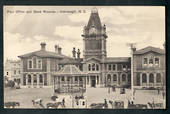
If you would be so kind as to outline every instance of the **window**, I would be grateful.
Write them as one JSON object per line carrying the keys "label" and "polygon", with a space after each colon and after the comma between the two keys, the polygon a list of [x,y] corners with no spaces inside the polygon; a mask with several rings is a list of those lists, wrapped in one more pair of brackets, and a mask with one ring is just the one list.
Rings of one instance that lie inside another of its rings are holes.
{"label": "window", "polygon": [[14,70],[14,75],[16,75],[16,70]]}
{"label": "window", "polygon": [[78,81],[78,77],[75,77],[75,81],[77,82]]}
{"label": "window", "polygon": [[95,63],[93,63],[92,66],[92,71],[95,71]]}
{"label": "window", "polygon": [[28,68],[30,68],[31,70],[32,66],[32,60],[29,60],[28,63]]}
{"label": "window", "polygon": [[42,67],[42,60],[38,60],[38,69],[41,69]]}
{"label": "window", "polygon": [[149,76],[149,82],[152,83],[154,82],[154,75],[151,73]]}
{"label": "window", "polygon": [[32,82],[37,83],[37,76],[35,74],[33,78],[34,81]]}
{"label": "window", "polygon": [[146,73],[143,73],[142,76],[142,83],[146,83],[147,81],[147,77]]}
{"label": "window", "polygon": [[161,82],[161,74],[159,73],[157,73],[156,78],[156,82],[159,83]]}
{"label": "window", "polygon": [[126,65],[122,65],[123,70],[126,70]]}
{"label": "window", "polygon": [[28,83],[31,83],[31,75],[28,75]]}
{"label": "window", "polygon": [[79,77],[79,81],[82,81],[82,77]]}
{"label": "window", "polygon": [[65,78],[63,77],[62,76],[61,81],[65,81]]}
{"label": "window", "polygon": [[100,65],[96,64],[96,71],[99,71],[99,66]]}
{"label": "window", "polygon": [[148,59],[146,58],[144,58],[144,65],[147,65],[148,63]]}
{"label": "window", "polygon": [[37,61],[35,56],[34,58],[33,56],[33,68],[36,68],[36,61]]}
{"label": "window", "polygon": [[8,71],[7,74],[8,76]]}
{"label": "window", "polygon": [[126,75],[124,73],[122,76],[122,82],[126,81]]}
{"label": "window", "polygon": [[20,70],[19,69],[18,74],[20,74]]}
{"label": "window", "polygon": [[108,70],[111,71],[111,64],[108,65]]}
{"label": "window", "polygon": [[91,71],[91,64],[88,65],[88,70]]}
{"label": "window", "polygon": [[158,66],[159,66],[159,58],[155,58],[155,65]]}
{"label": "window", "polygon": [[107,76],[107,81],[110,82],[111,80],[111,75],[109,73]]}
{"label": "window", "polygon": [[40,73],[39,78],[39,82],[42,83],[43,83],[43,77]]}
{"label": "window", "polygon": [[116,65],[114,63],[112,68],[114,72],[116,69]]}
{"label": "window", "polygon": [[153,65],[153,59],[151,57],[149,60],[149,64],[152,65]]}
{"label": "window", "polygon": [[117,81],[117,75],[115,73],[113,76],[113,81]]}
{"label": "window", "polygon": [[67,81],[70,81],[70,77],[67,77]]}

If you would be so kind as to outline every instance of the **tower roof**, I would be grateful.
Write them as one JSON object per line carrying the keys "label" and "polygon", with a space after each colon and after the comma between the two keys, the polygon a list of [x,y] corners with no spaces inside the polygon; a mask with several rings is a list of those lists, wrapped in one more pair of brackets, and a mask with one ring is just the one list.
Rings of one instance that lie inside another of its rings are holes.
{"label": "tower roof", "polygon": [[91,26],[95,26],[95,28],[100,29],[101,29],[102,26],[101,23],[100,19],[97,8],[93,8],[91,11],[91,13],[88,23],[87,28],[88,30]]}

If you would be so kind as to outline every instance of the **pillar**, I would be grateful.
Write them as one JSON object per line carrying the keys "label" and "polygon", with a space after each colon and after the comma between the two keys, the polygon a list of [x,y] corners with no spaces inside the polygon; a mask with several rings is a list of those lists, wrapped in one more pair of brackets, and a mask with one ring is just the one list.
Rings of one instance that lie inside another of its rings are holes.
{"label": "pillar", "polygon": [[149,73],[146,73],[147,77],[147,86],[149,86]]}
{"label": "pillar", "polygon": [[156,86],[156,73],[152,73],[154,74],[154,81],[153,86]]}
{"label": "pillar", "polygon": [[142,79],[142,73],[140,73],[140,86],[143,86]]}
{"label": "pillar", "polygon": [[26,75],[26,87],[28,84],[28,75]]}
{"label": "pillar", "polygon": [[33,87],[33,80],[34,82],[33,77],[34,75],[32,73],[31,78],[31,84]]}
{"label": "pillar", "polygon": [[41,85],[39,83],[39,75],[37,73],[37,86]]}

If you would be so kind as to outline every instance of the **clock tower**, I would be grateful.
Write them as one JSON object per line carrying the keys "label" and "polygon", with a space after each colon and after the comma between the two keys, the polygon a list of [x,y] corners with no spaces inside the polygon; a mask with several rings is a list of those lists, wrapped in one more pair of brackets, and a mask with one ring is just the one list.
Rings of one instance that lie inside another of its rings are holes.
{"label": "clock tower", "polygon": [[91,11],[91,13],[87,26],[84,26],[83,35],[82,34],[83,39],[83,43],[84,47],[83,55],[85,60],[89,58],[93,58],[92,57],[99,59],[103,59],[107,56],[106,49],[106,37],[107,39],[106,30],[106,26],[104,25],[102,26],[98,12],[99,11],[95,8],[94,7]]}

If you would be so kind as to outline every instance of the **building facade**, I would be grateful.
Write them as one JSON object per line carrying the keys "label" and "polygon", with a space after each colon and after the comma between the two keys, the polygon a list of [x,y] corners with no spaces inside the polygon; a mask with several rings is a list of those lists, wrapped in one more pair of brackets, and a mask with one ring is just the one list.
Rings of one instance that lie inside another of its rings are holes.
{"label": "building facade", "polygon": [[19,60],[9,60],[7,59],[4,66],[4,76],[5,80],[11,80],[17,82],[19,82],[20,84],[21,72],[21,61]]}
{"label": "building facade", "polygon": [[[108,38],[106,31],[106,25],[101,23],[99,15],[97,9],[92,9],[90,17],[87,26],[84,26],[83,35],[82,33],[83,41],[83,58],[79,58],[81,53],[79,49],[76,52],[76,48],[74,47],[72,52],[73,56],[71,57],[66,56],[61,53],[62,48],[56,45],[55,48],[55,52],[51,52],[46,50],[46,44],[41,42],[41,50],[19,56],[21,58],[22,68],[22,76],[21,80],[23,86],[30,87],[37,87],[48,86],[53,85],[53,74],[54,74],[60,71],[60,69],[66,65],[74,65],[78,67],[82,71],[86,74],[86,87],[103,87],[112,86],[123,87],[127,87],[131,85],[131,79],[133,79],[134,86],[138,87],[159,86],[163,83],[166,83],[163,81],[165,78],[165,50],[153,47],[148,47],[140,50],[136,50],[133,52],[133,73],[131,67],[131,57],[107,57],[107,51],[106,47],[107,43],[107,39]],[[131,73],[135,74],[133,76],[131,78]],[[152,61],[149,59],[152,58]]]}

